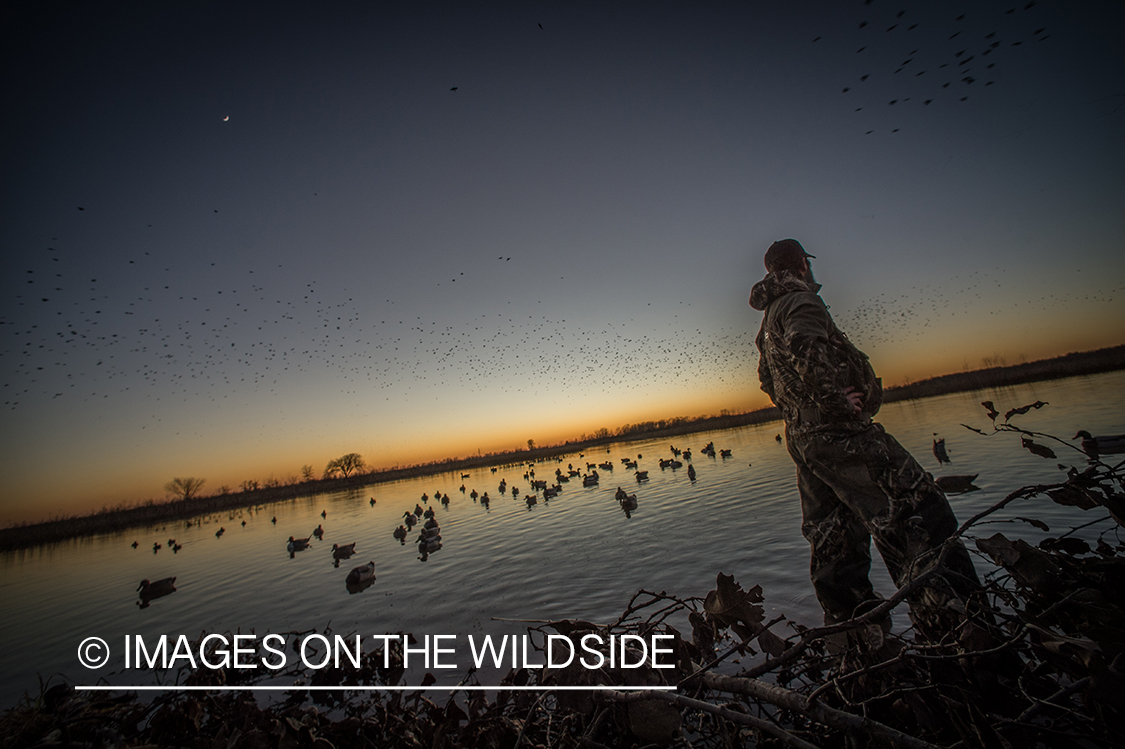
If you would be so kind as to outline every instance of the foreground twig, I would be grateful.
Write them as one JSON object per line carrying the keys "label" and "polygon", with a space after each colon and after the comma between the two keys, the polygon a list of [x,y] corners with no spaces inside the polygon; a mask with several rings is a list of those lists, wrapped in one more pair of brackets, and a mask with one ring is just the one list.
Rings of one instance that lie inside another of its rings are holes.
{"label": "foreground twig", "polygon": [[816,745],[802,739],[770,722],[745,713],[734,711],[727,707],[673,693],[660,691],[644,692],[633,692],[603,691],[602,695],[606,699],[624,703],[657,700],[683,706],[715,715],[732,722],[750,726],[779,738],[788,745],[802,749],[819,749]]}
{"label": "foreground twig", "polygon": [[789,690],[754,679],[708,674],[703,680],[709,688],[732,693],[743,694],[761,699],[784,709],[791,710],[819,723],[838,729],[857,731],[889,740],[895,745],[909,749],[938,749],[934,744],[914,737],[879,722],[827,706],[820,702],[814,703],[803,696]]}

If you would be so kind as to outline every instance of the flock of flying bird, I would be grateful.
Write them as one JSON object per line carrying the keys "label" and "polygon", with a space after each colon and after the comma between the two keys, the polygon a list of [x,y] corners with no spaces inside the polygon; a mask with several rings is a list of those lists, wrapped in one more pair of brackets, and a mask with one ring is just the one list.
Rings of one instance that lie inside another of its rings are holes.
{"label": "flock of flying bird", "polygon": [[[1023,2],[1000,11],[993,11],[982,4],[970,5],[965,12],[952,12],[937,18],[930,10],[916,8],[893,10],[884,2],[865,0],[863,13],[851,32],[828,32],[813,39],[816,44],[846,43],[854,49],[853,58],[841,67],[856,72],[842,82],[841,93],[848,97],[857,113],[890,107],[900,112],[905,107],[915,105],[926,107],[936,103],[965,102],[973,95],[999,83],[1005,64],[1019,64],[1012,59],[1022,47],[1047,41],[1051,35],[1042,22],[1037,1]],[[863,132],[869,136],[877,131],[874,127]],[[903,128],[900,124],[888,130],[898,132]]]}
{"label": "flock of flying bird", "polygon": [[509,300],[497,300],[496,312],[470,316],[418,315],[423,308],[402,299],[370,300],[311,281],[297,292],[283,267],[243,271],[244,279],[206,259],[162,258],[156,250],[123,262],[120,270],[107,263],[96,276],[83,277],[72,267],[81,251],[50,246],[24,270],[25,293],[17,295],[15,313],[0,319],[0,360],[6,360],[3,405],[13,411],[26,403],[61,397],[94,400],[128,392],[135,397],[221,400],[235,393],[275,387],[292,375],[330,370],[352,384],[355,392],[390,399],[452,383],[471,393],[502,382],[509,390],[546,394],[565,388],[636,388],[652,384],[681,385],[706,371],[708,385],[740,383],[753,368],[752,333],[723,329],[707,331],[693,325],[659,332],[626,320],[607,320],[597,330],[579,327],[524,306],[512,308]]}
{"label": "flock of flying bird", "polygon": [[[26,289],[17,303],[34,309],[0,317],[0,361],[4,361],[3,404],[9,410],[59,397],[93,400],[129,393],[133,399],[216,401],[265,388],[271,390],[300,373],[330,371],[348,382],[357,396],[389,400],[431,393],[435,386],[453,386],[466,395],[501,386],[507,392],[549,395],[570,389],[626,390],[668,386],[722,388],[741,394],[757,391],[754,329],[706,329],[691,324],[657,331],[627,319],[607,319],[598,328],[586,328],[524,308],[512,309],[501,299],[496,312],[454,320],[410,314],[403,300],[384,299],[374,303],[312,281],[294,294],[280,271],[248,271],[243,282],[204,259],[189,274],[173,269],[171,260],[147,253],[123,265],[142,264],[142,276],[107,281],[116,271],[107,265],[98,277],[74,278],[70,254],[52,246],[24,272]],[[901,293],[885,293],[838,314],[839,326],[862,346],[896,341],[958,313],[977,314],[970,305],[1003,285],[1001,274],[991,278],[979,271],[941,287],[917,285]]]}
{"label": "flock of flying bird", "polygon": [[[155,251],[103,266],[94,276],[79,270],[83,248],[51,245],[23,268],[24,293],[16,295],[14,310],[0,318],[3,406],[13,411],[27,401],[65,397],[96,399],[126,392],[151,398],[228,398],[233,390],[272,388],[291,374],[328,367],[355,384],[355,392],[378,393],[388,400],[459,380],[471,394],[497,382],[509,382],[513,390],[546,394],[570,387],[627,388],[681,384],[706,371],[705,385],[753,389],[753,331],[726,329],[704,331],[691,322],[677,330],[655,331],[626,320],[610,320],[600,329],[575,329],[563,319],[497,300],[496,313],[451,320],[435,314],[427,319],[396,299],[376,300],[336,293],[313,280],[296,293],[283,268],[233,271],[215,262],[165,258]],[[1010,49],[1049,38],[1044,27],[1035,27],[1036,2],[1013,7],[994,20],[973,9],[932,24],[914,19],[915,10],[899,10],[884,18],[882,5],[867,1],[856,30],[818,36],[814,41],[823,45],[850,32],[862,36],[855,53],[873,66],[842,89],[853,97],[884,79],[933,79],[935,91],[991,84],[997,63]],[[936,95],[908,95],[906,88],[885,103],[895,107],[915,100],[926,106]],[[869,305],[855,321],[894,320]],[[453,282],[474,283],[463,272],[451,273]],[[503,254],[490,262],[510,263],[513,258]]]}

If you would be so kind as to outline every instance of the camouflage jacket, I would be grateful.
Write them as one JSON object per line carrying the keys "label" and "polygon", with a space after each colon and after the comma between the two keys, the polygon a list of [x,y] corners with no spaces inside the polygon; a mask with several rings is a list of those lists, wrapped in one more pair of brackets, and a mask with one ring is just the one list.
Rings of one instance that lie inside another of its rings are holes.
{"label": "camouflage jacket", "polygon": [[[808,284],[791,271],[771,272],[751,289],[750,305],[765,312],[756,343],[760,354],[759,375],[762,390],[768,394],[791,426],[804,422],[841,424],[845,423],[864,424],[878,411],[882,401],[882,387],[867,359],[836,326],[819,294],[820,284]],[[862,414],[855,414],[844,393],[848,387],[853,387],[864,394]]]}

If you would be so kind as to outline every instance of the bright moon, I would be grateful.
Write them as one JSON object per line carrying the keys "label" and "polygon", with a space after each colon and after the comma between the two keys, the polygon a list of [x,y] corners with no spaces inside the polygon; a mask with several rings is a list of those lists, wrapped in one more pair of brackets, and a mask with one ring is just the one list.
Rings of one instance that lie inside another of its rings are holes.
{"label": "bright moon", "polygon": [[225,116],[223,119],[224,122],[229,121],[229,116]]}

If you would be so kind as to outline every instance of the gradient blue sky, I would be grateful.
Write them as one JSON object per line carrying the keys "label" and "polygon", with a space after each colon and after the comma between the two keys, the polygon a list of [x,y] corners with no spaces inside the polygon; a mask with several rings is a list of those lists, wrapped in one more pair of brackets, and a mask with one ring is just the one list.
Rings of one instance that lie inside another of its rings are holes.
{"label": "gradient blue sky", "polygon": [[985,357],[1013,362],[1125,342],[1125,138],[1124,10],[1118,2],[856,2],[687,4],[419,4],[21,3],[4,9],[3,284],[0,335],[3,406],[0,523],[159,497],[172,476],[207,477],[206,489],[292,475],[352,450],[379,466],[546,443],[634,421],[761,407],[753,339],[761,317],[745,303],[769,242],[790,235],[805,243],[833,314],[891,384],[979,366]]}

